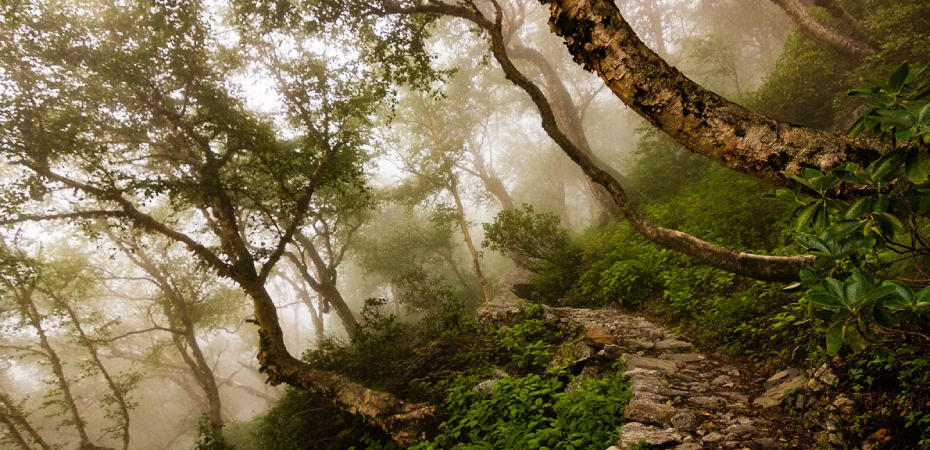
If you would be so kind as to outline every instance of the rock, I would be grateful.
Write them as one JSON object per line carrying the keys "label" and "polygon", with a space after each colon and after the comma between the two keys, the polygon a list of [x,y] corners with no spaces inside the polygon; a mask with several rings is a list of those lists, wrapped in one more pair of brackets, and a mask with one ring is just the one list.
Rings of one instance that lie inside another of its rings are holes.
{"label": "rock", "polygon": [[783,444],[774,440],[770,438],[758,438],[760,439],[755,439],[750,442],[750,448],[754,449],[763,450],[778,450],[784,448]]}
{"label": "rock", "polygon": [[483,397],[490,397],[493,393],[493,387],[500,382],[500,379],[490,379],[482,382],[474,386],[472,389],[476,392]]}
{"label": "rock", "polygon": [[655,346],[655,342],[646,340],[638,339],[624,339],[622,342],[625,347],[632,349],[640,349],[647,350],[651,349]]}
{"label": "rock", "polygon": [[692,404],[696,406],[703,407],[707,408],[725,404],[726,402],[722,398],[716,397],[690,397],[687,401]]}
{"label": "rock", "polygon": [[590,344],[598,348],[602,348],[607,345],[616,344],[616,338],[601,327],[592,325],[585,326],[585,338]]}
{"label": "rock", "polygon": [[715,432],[713,432],[708,434],[702,438],[702,441],[708,443],[716,443],[722,441],[725,437],[719,433]]}
{"label": "rock", "polygon": [[674,450],[703,450],[704,447],[700,444],[694,443],[685,443],[674,447]]}
{"label": "rock", "polygon": [[656,343],[654,348],[661,350],[685,350],[690,349],[694,346],[691,344],[680,340],[674,339],[666,339]]}
{"label": "rock", "polygon": [[670,405],[638,400],[634,400],[629,403],[626,409],[624,416],[632,421],[660,425],[667,427],[671,425],[671,419],[676,413],[676,408]]}
{"label": "rock", "polygon": [[622,375],[623,380],[629,380],[636,376],[641,375],[652,377],[660,375],[660,372],[653,370],[638,368],[626,371]]}
{"label": "rock", "polygon": [[844,446],[844,435],[841,431],[836,433],[830,433],[828,437],[828,441],[832,444],[836,446]]}
{"label": "rock", "polygon": [[664,429],[635,422],[631,422],[624,425],[620,430],[620,434],[619,447],[624,450],[628,450],[632,447],[644,442],[648,445],[653,446],[661,446],[669,444],[682,442],[682,438],[673,428]]}
{"label": "rock", "polygon": [[823,448],[828,449],[833,447],[829,440],[829,432],[821,431],[814,434],[814,441]]}
{"label": "rock", "polygon": [[757,436],[762,434],[762,430],[752,425],[746,424],[735,424],[737,425],[732,425],[722,430],[722,433],[728,435],[732,434],[738,437],[748,437]]}
{"label": "rock", "polygon": [[784,370],[777,373],[768,379],[765,384],[766,390],[769,390],[783,383],[784,382],[797,377],[799,374],[799,370],[795,368],[790,368],[785,370]]}
{"label": "rock", "polygon": [[584,367],[579,375],[573,378],[568,384],[564,390],[565,395],[569,395],[580,387],[581,387],[585,379],[598,377],[598,371],[596,367],[588,365]]}
{"label": "rock", "polygon": [[578,363],[583,362],[591,358],[594,354],[592,348],[581,342],[571,342],[560,345],[553,351],[553,357],[548,366],[548,370],[559,369],[566,369]]}
{"label": "rock", "polygon": [[732,382],[732,380],[729,376],[725,375],[721,375],[712,380],[711,383],[713,385],[724,385]]}
{"label": "rock", "polygon": [[638,368],[656,370],[661,371],[669,375],[674,374],[679,369],[675,362],[653,358],[636,356],[631,356],[626,359],[625,364],[628,369],[634,369]]}
{"label": "rock", "polygon": [[665,404],[669,401],[668,397],[657,394],[651,392],[643,391],[638,391],[633,394],[631,401],[642,401],[654,403]]}
{"label": "rock", "polygon": [[883,428],[876,431],[867,437],[867,440],[873,442],[877,442],[882,440],[889,435],[889,430]]}
{"label": "rock", "polygon": [[748,395],[729,391],[719,392],[718,395],[725,397],[735,402],[744,403],[748,403],[749,398]]}
{"label": "rock", "polygon": [[697,362],[706,359],[703,355],[692,353],[666,353],[659,356],[659,359],[668,360],[673,361],[679,363],[688,363]]}
{"label": "rock", "polygon": [[690,411],[683,411],[675,414],[671,419],[671,424],[676,430],[688,432],[694,431],[697,429],[698,423],[697,417]]}
{"label": "rock", "polygon": [[766,408],[780,405],[783,401],[788,391],[793,390],[802,390],[807,384],[808,380],[803,375],[798,375],[779,384],[775,387],[768,390],[763,394],[754,400],[753,404]]}

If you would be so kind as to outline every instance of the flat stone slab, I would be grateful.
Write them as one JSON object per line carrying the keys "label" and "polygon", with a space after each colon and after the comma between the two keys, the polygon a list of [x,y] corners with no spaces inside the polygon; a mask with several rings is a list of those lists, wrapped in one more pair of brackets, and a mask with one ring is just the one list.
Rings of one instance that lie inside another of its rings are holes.
{"label": "flat stone slab", "polygon": [[691,363],[701,361],[707,358],[702,355],[693,353],[666,353],[659,356],[659,360],[660,359],[672,361],[679,363]]}
{"label": "flat stone slab", "polygon": [[651,446],[660,446],[682,442],[682,436],[672,428],[664,429],[635,422],[631,422],[621,427],[620,436],[619,447],[624,450],[628,450],[632,447],[644,442]]}
{"label": "flat stone slab", "polygon": [[675,407],[665,404],[639,400],[633,400],[627,406],[624,416],[632,421],[658,425],[666,427],[671,425],[671,420],[677,411]]}
{"label": "flat stone slab", "polygon": [[768,408],[780,405],[784,400],[789,390],[802,390],[808,385],[808,379],[800,374],[795,377],[783,382],[775,387],[770,389],[753,401],[753,404],[764,408]]}
{"label": "flat stone slab", "polygon": [[644,369],[661,371],[669,375],[676,373],[678,369],[678,365],[673,361],[663,360],[655,358],[632,356],[625,360],[626,367],[629,369],[634,369],[639,368]]}
{"label": "flat stone slab", "polygon": [[690,349],[694,346],[687,342],[675,339],[666,339],[656,343],[654,348],[661,350],[686,350]]}

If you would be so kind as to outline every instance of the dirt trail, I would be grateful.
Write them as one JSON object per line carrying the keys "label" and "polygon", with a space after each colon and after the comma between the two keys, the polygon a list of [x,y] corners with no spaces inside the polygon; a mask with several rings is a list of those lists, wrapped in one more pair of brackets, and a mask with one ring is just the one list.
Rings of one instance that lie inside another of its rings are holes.
{"label": "dirt trail", "polygon": [[[618,437],[617,447],[625,450],[644,442],[651,448],[686,450],[713,449],[783,449],[806,448],[810,438],[807,432],[785,424],[779,412],[752,404],[760,389],[741,370],[716,356],[695,353],[692,344],[674,333],[641,317],[612,309],[545,308],[547,322],[556,326],[584,330],[584,344],[591,348],[588,356],[624,360],[627,371],[623,375],[631,384],[634,395],[624,415],[631,421],[623,426]],[[525,272],[513,271],[501,278],[494,300],[479,309],[479,315],[489,320],[503,320],[518,309],[518,297],[512,292],[515,285],[526,283],[531,275]]]}

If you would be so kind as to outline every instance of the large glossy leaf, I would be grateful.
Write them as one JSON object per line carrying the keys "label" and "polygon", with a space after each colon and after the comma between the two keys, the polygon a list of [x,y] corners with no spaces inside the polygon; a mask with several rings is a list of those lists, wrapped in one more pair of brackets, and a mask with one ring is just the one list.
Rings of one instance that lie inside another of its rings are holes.
{"label": "large glossy leaf", "polygon": [[831,253],[831,250],[825,242],[819,238],[812,235],[803,234],[794,236],[795,241],[802,245],[805,249],[810,250],[816,250],[825,253]]}
{"label": "large glossy leaf", "polygon": [[862,223],[857,220],[844,220],[837,222],[833,223],[828,231],[839,237],[843,237],[856,230],[859,229]]}
{"label": "large glossy leaf", "polygon": [[833,309],[842,308],[847,308],[846,304],[839,298],[833,295],[825,293],[813,293],[805,296],[804,298],[811,302]]}
{"label": "large glossy leaf", "polygon": [[891,214],[887,213],[876,213],[876,222],[884,236],[892,237],[904,230],[904,226],[898,218]]}
{"label": "large glossy leaf", "polygon": [[867,278],[860,273],[854,273],[843,282],[843,297],[847,303],[851,303],[863,296],[867,291],[870,284]]}
{"label": "large glossy leaf", "polygon": [[851,299],[851,306],[855,308],[861,308],[869,305],[877,300],[894,293],[897,289],[897,287],[892,285],[884,285],[870,291],[864,295],[855,299]]}
{"label": "large glossy leaf", "polygon": [[844,297],[843,283],[838,280],[829,277],[825,277],[821,282],[821,286],[824,288],[824,291],[835,296],[840,298]]}
{"label": "large glossy leaf", "polygon": [[891,204],[891,200],[889,196],[881,194],[870,196],[871,201],[870,206],[870,210],[874,212],[886,212]]}
{"label": "large glossy leaf", "polygon": [[870,195],[870,197],[864,197],[857,200],[850,205],[847,210],[845,216],[846,219],[857,219],[859,218],[869,211],[872,200]]}
{"label": "large glossy leaf", "polygon": [[895,288],[894,294],[885,299],[882,303],[886,307],[894,309],[901,309],[915,302],[915,295],[912,289],[908,286],[902,283],[891,280],[883,282],[883,286],[894,286]]}
{"label": "large glossy leaf", "polygon": [[882,116],[892,121],[897,129],[914,127],[917,123],[917,119],[911,111],[903,110],[879,110],[878,113]]}

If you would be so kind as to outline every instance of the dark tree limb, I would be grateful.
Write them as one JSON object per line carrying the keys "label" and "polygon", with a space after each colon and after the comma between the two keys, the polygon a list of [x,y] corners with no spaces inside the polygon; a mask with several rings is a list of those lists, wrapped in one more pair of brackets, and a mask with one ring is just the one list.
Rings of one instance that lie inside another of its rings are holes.
{"label": "dark tree limb", "polygon": [[698,85],[662,59],[639,39],[612,1],[604,0],[540,0],[550,6],[550,26],[553,32],[563,37],[576,62],[597,73],[617,97],[633,110],[691,151],[710,158],[728,168],[779,184],[788,184],[781,171],[797,172],[801,167],[814,167],[826,171],[844,162],[869,163],[890,148],[888,144],[868,139],[852,139],[842,135],[808,128],[775,120],[748,110]]}
{"label": "dark tree limb", "polygon": [[[818,22],[810,15],[805,7],[797,0],[770,0],[781,8],[806,36],[819,43],[827,46],[845,55],[860,58],[874,55],[876,51],[871,45],[852,36],[843,35],[837,30],[826,26]],[[849,15],[842,9],[844,19],[848,21]]]}

